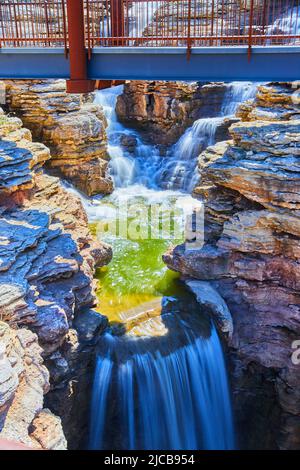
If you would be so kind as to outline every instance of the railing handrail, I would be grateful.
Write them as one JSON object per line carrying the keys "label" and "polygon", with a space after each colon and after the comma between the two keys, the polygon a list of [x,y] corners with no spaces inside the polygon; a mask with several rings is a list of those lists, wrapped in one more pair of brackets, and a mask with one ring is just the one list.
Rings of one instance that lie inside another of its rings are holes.
{"label": "railing handrail", "polygon": [[[84,16],[85,46],[90,57],[94,46],[124,46],[128,47],[137,46],[187,47],[189,56],[193,47],[248,45],[249,55],[253,46],[299,44],[300,32],[300,0],[239,0],[226,4],[224,0],[213,0],[209,2],[204,0],[84,0],[85,15]],[[64,47],[67,54],[70,45],[69,40],[66,0],[36,0],[26,1],[0,0],[0,47]]]}

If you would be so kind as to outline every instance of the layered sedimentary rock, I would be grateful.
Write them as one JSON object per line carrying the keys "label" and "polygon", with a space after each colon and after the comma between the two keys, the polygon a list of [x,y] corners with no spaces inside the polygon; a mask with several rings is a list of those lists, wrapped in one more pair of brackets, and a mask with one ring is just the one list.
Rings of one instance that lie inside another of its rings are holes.
{"label": "layered sedimentary rock", "polygon": [[10,441],[20,441],[31,448],[41,449],[64,450],[67,445],[63,432],[60,419],[52,414],[49,410],[43,409],[44,395],[49,389],[49,373],[43,364],[42,349],[38,344],[38,337],[27,329],[12,329],[6,322],[0,322],[0,433],[1,439],[6,439]]}
{"label": "layered sedimentary rock", "polygon": [[[89,310],[95,303],[93,276],[95,268],[108,262],[111,257],[111,248],[95,241],[89,233],[87,219],[80,201],[60,186],[59,179],[41,173],[41,167],[50,157],[49,149],[42,144],[32,143],[30,131],[23,128],[20,120],[1,114],[0,119],[0,317],[0,343],[2,364],[0,382],[0,436],[45,448],[66,448],[66,442],[61,430],[60,420],[44,408],[44,394],[50,389],[46,404],[55,409],[55,391],[58,387],[66,400],[64,409],[61,415],[66,432],[72,445],[81,439],[84,424],[74,421],[74,427],[77,423],[77,436],[67,425],[74,410],[77,397],[76,390],[86,389],[86,384],[77,382],[91,364],[90,337],[89,342],[81,340],[82,330],[78,333],[74,325],[74,319],[84,312],[87,328],[95,314]],[[97,326],[92,328],[93,333],[98,333],[105,324],[99,314]],[[87,396],[80,406],[86,411]]]}
{"label": "layered sedimentary rock", "polygon": [[205,244],[201,249],[188,251],[183,244],[166,254],[165,261],[169,267],[182,273],[185,277],[210,282],[226,303],[233,317],[233,337],[228,340],[233,396],[241,447],[295,449],[300,448],[300,366],[292,362],[293,341],[300,339],[300,321],[299,266],[300,244],[299,203],[300,182],[299,149],[300,138],[299,101],[292,84],[272,84],[259,87],[255,102],[243,104],[238,114],[244,120],[231,126],[232,141],[221,143],[207,149],[199,158],[201,181],[194,194],[205,202]]}
{"label": "layered sedimentary rock", "polygon": [[51,151],[51,158],[48,162],[48,166],[56,175],[61,176],[71,182],[80,190],[88,195],[105,194],[112,192],[113,185],[107,171],[108,159],[106,136],[106,121],[100,106],[92,103],[93,95],[82,96],[66,94],[66,84],[64,80],[47,80],[23,81],[5,81],[7,106],[21,118],[25,126],[32,131],[34,139],[45,144]]}
{"label": "layered sedimentary rock", "polygon": [[179,82],[162,82],[158,81],[152,82],[132,81],[125,84],[123,94],[118,97],[116,109],[119,119],[127,125],[132,126],[142,131],[144,138],[154,144],[170,145],[176,142],[186,129],[197,119],[208,116],[212,117],[217,116],[220,112],[226,87],[223,83],[217,83],[202,85],[196,83],[190,84]]}

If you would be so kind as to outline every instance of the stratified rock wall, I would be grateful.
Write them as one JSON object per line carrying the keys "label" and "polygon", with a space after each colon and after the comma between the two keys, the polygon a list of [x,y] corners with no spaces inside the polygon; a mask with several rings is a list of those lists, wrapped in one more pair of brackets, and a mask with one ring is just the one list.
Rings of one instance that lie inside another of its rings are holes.
{"label": "stratified rock wall", "polygon": [[63,432],[60,419],[47,410],[43,410],[44,395],[49,389],[49,374],[43,363],[42,354],[43,350],[38,344],[38,337],[27,329],[12,329],[7,323],[0,321],[0,433],[1,439],[6,439],[10,441],[20,441],[32,448],[41,449],[61,450],[66,449],[67,444]]}
{"label": "stratified rock wall", "polygon": [[[23,128],[20,119],[6,116],[3,112],[0,116],[0,334],[0,437],[43,448],[66,448],[66,443],[59,420],[48,410],[44,410],[44,394],[50,390],[47,400],[48,407],[55,408],[55,391],[57,387],[64,393],[64,409],[59,409],[63,425],[72,446],[81,440],[85,423],[77,421],[76,405],[87,415],[88,399],[86,382],[91,378],[86,376],[92,360],[91,350],[87,341],[82,342],[73,324],[77,317],[84,313],[86,328],[89,328],[89,318],[95,314],[89,310],[95,303],[93,275],[96,267],[108,263],[112,255],[110,247],[94,241],[89,232],[87,218],[80,201],[61,186],[58,179],[42,173],[42,166],[50,157],[49,149],[42,144],[32,143],[30,131]],[[97,334],[105,324],[99,314],[97,328],[92,331]],[[80,404],[75,405],[82,386],[86,394]],[[76,436],[71,425],[77,429]],[[72,381],[78,384],[72,387]]]}
{"label": "stratified rock wall", "polygon": [[6,92],[7,106],[21,118],[25,126],[32,131],[34,139],[47,145],[51,151],[51,158],[48,163],[48,167],[57,175],[69,180],[80,190],[88,195],[111,193],[113,186],[112,181],[108,174],[108,159],[106,135],[105,129],[107,124],[100,106],[92,103],[93,95],[82,96],[66,93],[66,82],[62,80],[39,80],[31,81],[21,80],[19,81],[6,81]]}
{"label": "stratified rock wall", "polygon": [[220,112],[222,105],[224,94],[226,89],[224,83],[217,83],[202,85],[196,83],[190,84],[179,82],[165,82],[157,81],[153,82],[137,81],[130,81],[125,84],[123,94],[118,97],[116,110],[119,119],[127,125],[137,128],[143,132],[143,136],[153,144],[171,145],[176,142],[183,133],[196,119],[209,116],[217,116]]}
{"label": "stratified rock wall", "polygon": [[207,149],[199,158],[200,184],[195,190],[195,196],[205,201],[205,244],[202,249],[187,251],[184,246],[179,246],[165,255],[164,259],[170,268],[180,272],[186,277],[209,281],[226,302],[233,317],[233,336],[229,343],[231,363],[231,377],[240,446],[246,448],[267,448],[300,449],[300,366],[292,363],[292,341],[300,339],[300,264],[300,226],[299,219],[300,167],[299,163],[300,143],[299,97],[291,84],[271,84],[259,86],[256,101],[242,105],[238,114],[244,120],[231,126],[232,141],[221,143]]}

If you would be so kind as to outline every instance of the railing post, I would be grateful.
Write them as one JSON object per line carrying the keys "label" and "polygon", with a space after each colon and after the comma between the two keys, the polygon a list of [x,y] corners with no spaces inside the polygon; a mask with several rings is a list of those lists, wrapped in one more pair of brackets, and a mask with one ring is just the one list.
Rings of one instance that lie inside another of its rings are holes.
{"label": "railing post", "polygon": [[[211,17],[211,29],[210,33],[211,37],[213,37],[214,33],[214,29],[215,15],[215,4],[214,0],[212,0],[211,7],[211,12],[212,10]],[[213,46],[214,41],[211,38],[210,42],[210,46]]]}
{"label": "railing post", "polygon": [[111,27],[112,45],[116,46],[120,46],[123,42],[124,30],[124,9],[123,0],[110,0],[111,7],[110,11],[111,19]]}
{"label": "railing post", "polygon": [[49,22],[48,7],[47,3],[44,4],[45,14],[46,27],[47,33],[48,45],[50,48],[51,43],[50,42],[50,29]]}
{"label": "railing post", "polygon": [[268,0],[264,0],[263,8],[262,19],[262,32],[264,37],[262,42],[265,46],[265,39],[267,20],[268,22],[267,15],[267,4]]}
{"label": "railing post", "polygon": [[85,30],[84,13],[83,0],[67,0],[67,13],[68,27],[69,49],[70,73],[70,80],[67,81],[67,93],[85,93],[93,91],[95,82],[88,79],[87,68],[87,54],[85,44]]}
{"label": "railing post", "polygon": [[14,16],[15,27],[16,31],[17,43],[18,48],[20,46],[19,37],[19,31],[17,17],[18,17],[16,9],[16,6],[14,2],[13,6]]}
{"label": "railing post", "polygon": [[254,0],[251,0],[250,5],[249,24],[249,28],[248,47],[248,60],[250,63],[251,58],[252,46],[252,38],[253,28],[254,10]]}
{"label": "railing post", "polygon": [[68,58],[68,52],[67,33],[67,22],[66,17],[65,0],[61,0],[62,2],[62,10],[63,28],[64,45],[65,53],[65,57]]}
{"label": "railing post", "polygon": [[191,60],[190,59],[191,53],[191,45],[192,47],[191,40],[191,0],[188,0],[188,16],[187,41],[187,61]]}
{"label": "railing post", "polygon": [[[2,35],[4,35],[3,20],[2,4],[0,2],[0,22],[2,31]],[[2,40],[0,40],[0,50],[2,47]]]}

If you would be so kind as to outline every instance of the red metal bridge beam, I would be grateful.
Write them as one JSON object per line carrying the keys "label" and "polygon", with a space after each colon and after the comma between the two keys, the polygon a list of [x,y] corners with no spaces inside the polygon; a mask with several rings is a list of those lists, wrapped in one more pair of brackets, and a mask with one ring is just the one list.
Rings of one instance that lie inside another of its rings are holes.
{"label": "red metal bridge beam", "polygon": [[111,27],[112,45],[117,46],[124,46],[123,42],[124,32],[124,9],[123,0],[111,0],[110,3],[111,23]]}
{"label": "red metal bridge beam", "polygon": [[68,33],[69,35],[69,49],[70,71],[70,80],[67,81],[67,93],[86,93],[94,90],[95,81],[88,79],[87,70],[87,53],[85,45],[85,28],[84,13],[83,0],[67,0]]}
{"label": "red metal bridge beam", "polygon": [[95,89],[97,90],[101,90],[109,88],[120,85],[125,83],[125,80],[96,80]]}

